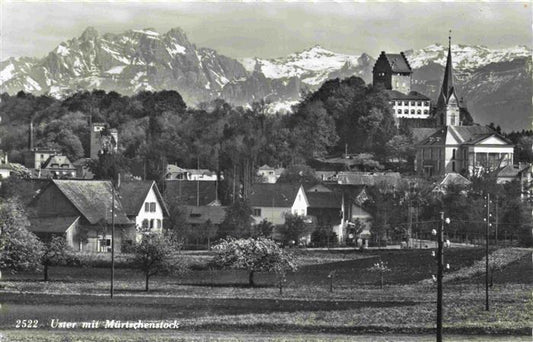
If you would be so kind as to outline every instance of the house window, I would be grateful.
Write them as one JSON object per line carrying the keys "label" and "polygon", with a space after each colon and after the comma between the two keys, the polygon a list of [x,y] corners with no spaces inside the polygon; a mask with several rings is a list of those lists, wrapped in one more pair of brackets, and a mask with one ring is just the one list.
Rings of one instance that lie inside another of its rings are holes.
{"label": "house window", "polygon": [[456,159],[456,149],[453,149],[452,152],[452,159]]}
{"label": "house window", "polygon": [[147,202],[145,204],[145,212],[149,212],[150,210],[150,204],[151,203]]}
{"label": "house window", "polygon": [[254,208],[253,211],[253,216],[258,217],[262,216],[261,215],[261,209],[259,208]]}
{"label": "house window", "polygon": [[417,106],[421,106],[423,104],[420,102],[421,101],[417,102]]}
{"label": "house window", "polygon": [[402,114],[402,110],[400,109],[398,109],[397,112],[398,114]]}
{"label": "house window", "polygon": [[452,172],[455,172],[456,170],[455,161],[453,161],[452,164]]}
{"label": "house window", "polygon": [[408,114],[409,112],[408,108],[407,110],[406,108],[404,111],[404,114]]}
{"label": "house window", "polygon": [[420,109],[418,111],[417,109],[417,114],[421,114],[422,113]]}
{"label": "house window", "polygon": [[411,101],[411,105],[414,106],[415,106],[415,101]]}
{"label": "house window", "polygon": [[150,220],[150,224],[149,228],[151,229],[155,227],[154,222],[156,221],[153,219]]}
{"label": "house window", "polygon": [[149,223],[148,219],[144,219],[142,222],[142,228],[146,228],[145,229],[149,228]]}
{"label": "house window", "polygon": [[430,105],[428,101],[427,100],[424,104],[426,105],[424,106],[429,106]]}
{"label": "house window", "polygon": [[424,110],[424,114],[428,114],[430,112],[427,110],[428,109]]}
{"label": "house window", "polygon": [[156,212],[156,203],[154,202],[150,202],[150,212]]}
{"label": "house window", "polygon": [[413,109],[411,109],[411,114],[415,114],[415,110]]}
{"label": "house window", "polygon": [[404,101],[404,106],[408,106],[408,101]]}
{"label": "house window", "polygon": [[161,219],[157,219],[157,228],[160,229],[162,228],[162,223]]}

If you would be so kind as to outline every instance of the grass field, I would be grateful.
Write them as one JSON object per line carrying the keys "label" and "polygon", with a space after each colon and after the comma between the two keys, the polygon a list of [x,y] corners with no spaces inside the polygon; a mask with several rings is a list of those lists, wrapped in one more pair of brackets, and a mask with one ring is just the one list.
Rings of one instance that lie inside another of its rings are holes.
{"label": "grass field", "polygon": [[[24,340],[31,331],[19,332],[13,329],[17,319],[39,319],[40,332],[49,328],[51,318],[79,322],[95,320],[179,320],[180,331],[269,332],[315,334],[362,334],[375,333],[398,334],[431,334],[434,328],[436,291],[434,284],[422,282],[435,272],[435,266],[429,250],[355,251],[307,253],[305,265],[291,275],[282,296],[274,285],[273,275],[262,273],[257,275],[258,288],[248,288],[246,272],[199,269],[181,277],[161,276],[153,279],[149,293],[143,292],[143,276],[135,269],[119,268],[116,272],[116,296],[112,300],[108,297],[109,281],[109,270],[105,268],[86,268],[64,267],[52,268],[50,275],[53,281],[46,283],[40,280],[41,275],[37,273],[8,275],[1,284],[0,329],[9,330],[11,335]],[[445,315],[444,326],[447,334],[500,334],[523,335],[531,333],[533,306],[531,291],[533,280],[533,266],[530,250],[515,250],[499,254],[512,256],[507,265],[495,272],[490,294],[491,312],[484,311],[484,287],[479,286],[484,279],[477,272],[477,265],[484,255],[483,249],[451,249],[446,251],[446,261],[451,264],[451,274],[468,275],[468,278],[454,278],[444,286]],[[378,260],[386,262],[393,271],[386,275],[384,288],[380,290],[378,277],[367,269]],[[42,332],[42,341],[55,341],[64,338]],[[334,269],[338,272],[330,293],[328,274]],[[109,341],[129,341],[109,333]],[[330,263],[312,263],[323,255]],[[168,332],[162,332],[161,341],[168,337]],[[196,257],[196,265],[201,266]]]}

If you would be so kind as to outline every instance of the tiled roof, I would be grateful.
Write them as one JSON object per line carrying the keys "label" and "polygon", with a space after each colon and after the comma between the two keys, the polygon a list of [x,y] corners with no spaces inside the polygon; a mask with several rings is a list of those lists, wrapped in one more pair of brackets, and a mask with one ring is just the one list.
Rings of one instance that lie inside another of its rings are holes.
{"label": "tiled roof", "polygon": [[297,184],[279,183],[272,184],[266,183],[257,183],[252,185],[252,188],[248,200],[250,206],[257,207],[292,207],[299,189],[301,185]]}
{"label": "tiled roof", "polygon": [[411,132],[412,132],[413,139],[414,143],[418,143],[435,133],[438,129],[436,128],[413,128]]}
{"label": "tiled roof", "polygon": [[479,137],[485,135],[495,134],[497,132],[486,126],[482,126],[474,125],[472,126],[448,126],[452,132],[456,133],[460,139],[462,143],[470,141]]}
{"label": "tiled roof", "polygon": [[29,228],[30,231],[38,233],[64,233],[81,217],[77,216],[64,216],[62,217],[38,218],[31,218],[30,221],[31,224]]}
{"label": "tiled roof", "polygon": [[[89,223],[94,224],[104,220],[108,223],[112,222],[111,212],[113,199],[112,194],[112,185],[110,181],[76,180],[53,180],[52,182],[67,198],[78,210],[85,218]],[[124,225],[131,223],[122,207],[121,202],[117,195],[115,198],[115,224]]]}
{"label": "tiled roof", "polygon": [[130,181],[121,183],[119,192],[120,192],[122,205],[125,211],[128,216],[136,216],[141,209],[147,196],[149,191],[155,183],[154,181]]}
{"label": "tiled roof", "polygon": [[220,224],[224,220],[226,213],[226,207],[218,206],[185,206],[186,219],[187,223],[192,224],[205,224],[209,219],[212,224]]}
{"label": "tiled roof", "polygon": [[424,95],[414,91],[412,91],[408,94],[404,94],[396,90],[386,90],[386,91],[389,95],[389,97],[393,100],[413,100],[430,101],[430,98]]}
{"label": "tiled roof", "polygon": [[386,53],[385,55],[393,72],[404,73],[409,73],[413,72],[406,58],[403,54],[403,53],[398,54],[394,54]]}
{"label": "tiled roof", "polygon": [[316,192],[313,191],[309,192],[305,192],[308,199],[310,208],[341,208],[342,204],[342,194],[334,192]]}
{"label": "tiled roof", "polygon": [[445,127],[440,129],[424,139],[418,144],[422,145],[444,145],[446,142],[447,131],[447,127]]}
{"label": "tiled roof", "polygon": [[197,198],[199,198],[199,206],[205,206],[213,202],[217,199],[217,184],[213,181],[197,181],[175,180],[165,180],[165,195],[178,200],[181,205],[188,205],[197,206]]}

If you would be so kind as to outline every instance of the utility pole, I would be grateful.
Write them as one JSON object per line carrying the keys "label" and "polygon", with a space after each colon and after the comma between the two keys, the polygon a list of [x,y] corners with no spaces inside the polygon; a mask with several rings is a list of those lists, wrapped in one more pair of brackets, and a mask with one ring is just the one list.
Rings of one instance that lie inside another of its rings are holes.
{"label": "utility pole", "polygon": [[110,297],[113,298],[114,290],[114,267],[115,267],[114,263],[115,239],[115,188],[113,182],[111,182],[112,190],[112,207],[111,212],[112,216],[111,220],[112,224],[111,239],[111,280],[110,293]]}
{"label": "utility pole", "polygon": [[444,227],[445,221],[444,216],[444,212],[440,212],[440,225],[438,226],[437,237],[437,256],[436,254],[437,262],[437,327],[436,338],[437,342],[442,342],[442,338],[443,330],[442,326],[443,312],[443,256],[444,231]]}
{"label": "utility pole", "polygon": [[491,217],[490,208],[490,193],[487,193],[486,200],[486,216],[485,239],[485,256],[486,260],[485,267],[486,265],[485,284],[485,310],[489,312],[489,228],[491,224],[490,221]]}

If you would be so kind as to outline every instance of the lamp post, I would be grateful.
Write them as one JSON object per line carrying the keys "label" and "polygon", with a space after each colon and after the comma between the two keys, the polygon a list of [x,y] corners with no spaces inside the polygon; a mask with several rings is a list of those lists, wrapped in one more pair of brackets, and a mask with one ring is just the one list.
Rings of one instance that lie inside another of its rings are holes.
{"label": "lamp post", "polygon": [[485,310],[489,312],[489,229],[491,225],[491,220],[490,205],[490,193],[487,193],[486,200],[486,215],[485,222],[486,220],[485,231],[485,266],[486,270],[485,275]]}

